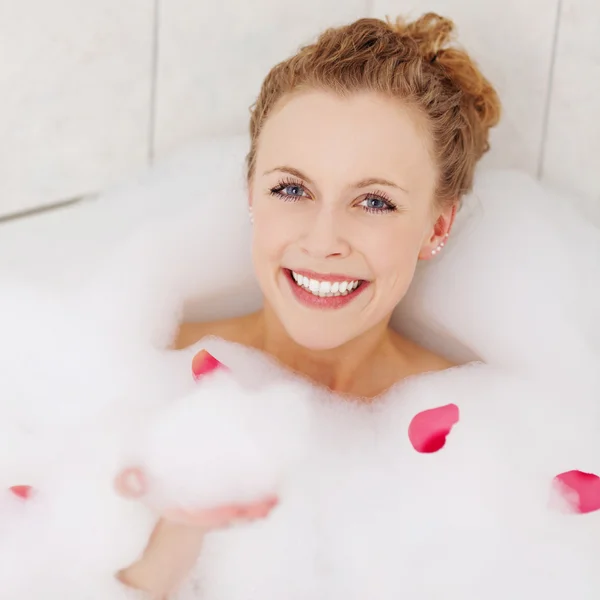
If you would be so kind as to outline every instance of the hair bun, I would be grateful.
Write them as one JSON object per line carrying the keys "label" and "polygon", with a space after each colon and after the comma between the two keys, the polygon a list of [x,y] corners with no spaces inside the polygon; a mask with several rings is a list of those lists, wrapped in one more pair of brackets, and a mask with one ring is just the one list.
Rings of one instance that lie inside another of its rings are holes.
{"label": "hair bun", "polygon": [[417,46],[423,58],[432,62],[437,56],[440,51],[444,49],[452,42],[455,25],[450,19],[441,16],[431,12],[424,15],[415,21],[409,22],[399,17],[396,19],[395,23],[391,24],[393,30],[404,37],[410,38]]}
{"label": "hair bun", "polygon": [[480,131],[478,149],[481,154],[487,151],[489,147],[487,131],[499,123],[501,112],[500,100],[493,86],[483,75],[476,64],[464,50],[453,45],[455,28],[454,22],[435,13],[428,13],[414,21],[408,22],[401,18],[390,24],[396,33],[411,40],[417,47],[423,59],[439,67],[444,75],[462,94],[465,107],[479,121]]}

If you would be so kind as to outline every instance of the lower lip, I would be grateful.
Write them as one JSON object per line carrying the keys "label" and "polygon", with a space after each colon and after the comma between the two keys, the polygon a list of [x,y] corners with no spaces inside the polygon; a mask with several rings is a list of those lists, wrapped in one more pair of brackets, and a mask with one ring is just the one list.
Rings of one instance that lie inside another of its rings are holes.
{"label": "lower lip", "polygon": [[291,271],[284,269],[284,273],[294,294],[300,303],[308,307],[323,309],[338,309],[344,307],[358,297],[361,293],[369,284],[369,282],[364,281],[354,290],[350,293],[346,295],[327,297],[321,297],[315,295],[296,284],[292,276]]}

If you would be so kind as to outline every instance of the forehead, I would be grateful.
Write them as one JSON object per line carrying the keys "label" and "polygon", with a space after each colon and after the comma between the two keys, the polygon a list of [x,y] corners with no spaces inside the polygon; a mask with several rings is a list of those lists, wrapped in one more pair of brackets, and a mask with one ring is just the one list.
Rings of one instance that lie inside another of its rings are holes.
{"label": "forehead", "polygon": [[435,175],[435,168],[429,150],[429,140],[424,121],[414,108],[376,93],[362,93],[343,97],[326,91],[307,91],[289,96],[277,106],[266,122],[260,136],[257,158],[257,175],[261,175],[263,171],[279,164],[291,165],[304,171],[312,178],[327,177],[332,178],[383,177],[407,181],[419,178],[432,179]]}

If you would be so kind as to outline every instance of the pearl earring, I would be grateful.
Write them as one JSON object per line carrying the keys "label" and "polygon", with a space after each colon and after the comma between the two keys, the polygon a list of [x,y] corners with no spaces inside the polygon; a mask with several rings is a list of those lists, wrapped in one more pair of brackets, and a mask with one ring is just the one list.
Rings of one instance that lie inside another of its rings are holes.
{"label": "pearl earring", "polygon": [[441,251],[445,245],[446,240],[448,239],[449,235],[447,232],[444,236],[443,241],[433,250],[431,251],[432,255],[435,255]]}
{"label": "pearl earring", "polygon": [[252,207],[249,207],[248,210],[249,220],[252,225],[254,223],[254,219],[253,214]]}

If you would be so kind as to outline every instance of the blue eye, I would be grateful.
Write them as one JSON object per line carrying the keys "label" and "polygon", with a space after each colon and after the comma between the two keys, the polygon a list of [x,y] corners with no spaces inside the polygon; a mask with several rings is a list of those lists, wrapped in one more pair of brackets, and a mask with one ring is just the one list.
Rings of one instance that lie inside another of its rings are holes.
{"label": "blue eye", "polygon": [[270,189],[269,193],[274,196],[282,198],[289,201],[300,199],[304,197],[309,197],[303,185],[297,182],[287,181],[282,181],[276,186]]}
{"label": "blue eye", "polygon": [[373,198],[375,197],[366,199],[367,207],[368,208],[376,210],[381,210],[385,209],[388,205],[385,201],[379,198]]}
{"label": "blue eye", "polygon": [[281,190],[284,195],[291,196],[301,196],[303,193],[303,188],[297,185],[288,185],[282,190]]}
{"label": "blue eye", "polygon": [[364,198],[360,204],[366,212],[373,213],[384,213],[393,212],[397,210],[396,205],[390,200],[380,196],[376,195],[371,195]]}

